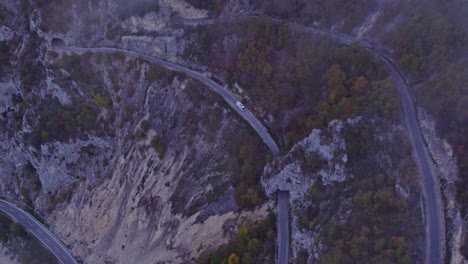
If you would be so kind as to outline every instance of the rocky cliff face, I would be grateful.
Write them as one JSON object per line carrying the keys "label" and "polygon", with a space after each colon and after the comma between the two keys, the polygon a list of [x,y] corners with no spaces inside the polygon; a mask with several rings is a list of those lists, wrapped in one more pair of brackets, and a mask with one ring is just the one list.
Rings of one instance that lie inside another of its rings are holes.
{"label": "rocky cliff face", "polygon": [[[85,54],[81,56],[55,53],[49,44],[51,37],[61,37],[72,46],[115,46],[179,62],[185,47],[182,31],[171,29],[171,17],[199,19],[207,17],[208,13],[177,0],[158,1],[147,9],[135,5],[124,9],[121,0],[107,0],[72,6],[68,30],[63,32],[51,30],[47,32],[40,29],[48,20],[36,10],[30,10],[16,1],[4,1],[0,6],[8,11],[0,28],[0,49],[9,59],[0,58],[0,172],[0,191],[2,196],[34,209],[83,263],[191,263],[205,249],[215,247],[227,241],[230,231],[242,217],[262,219],[273,206],[271,201],[251,212],[235,212],[238,208],[234,201],[229,172],[225,172],[229,154],[226,147],[234,131],[244,131],[249,129],[206,88],[192,80],[138,60],[127,59],[118,54],[114,56]],[[309,262],[319,258],[327,225],[304,221],[302,216],[312,204],[310,197],[316,183],[344,191],[317,203],[322,213],[335,222],[346,223],[353,212],[353,195],[359,191],[348,191],[356,174],[352,168],[347,130],[363,122],[358,118],[344,121],[335,120],[323,129],[315,129],[283,156],[277,158],[265,167],[262,182],[266,194],[272,198],[277,189],[291,191],[292,219],[292,251],[296,261],[304,251]],[[423,122],[423,131],[442,178],[447,199],[451,202],[457,173],[449,144],[436,138],[432,122]],[[395,192],[405,200],[414,201],[418,190],[392,169],[399,167],[398,157],[382,148],[374,151],[380,170],[392,176]],[[459,212],[449,202],[448,211],[453,228],[450,242],[455,262],[461,259],[456,248],[465,233]],[[397,142],[393,137],[405,135],[400,126],[390,131],[379,130],[368,138],[376,145],[391,145]],[[250,12],[248,1],[229,1],[225,10]],[[371,30],[377,13],[356,34],[360,36]]]}
{"label": "rocky cliff face", "polygon": [[[315,129],[305,138],[293,146],[291,150],[285,156],[280,159],[276,160],[265,168],[264,176],[262,182],[267,194],[274,195],[277,190],[288,190],[290,194],[290,200],[292,216],[291,232],[293,257],[297,259],[299,251],[308,250],[308,255],[317,250],[317,245],[313,233],[300,227],[299,223],[299,215],[306,211],[310,203],[307,198],[311,187],[318,179],[327,185],[332,185],[337,182],[342,182],[352,176],[347,170],[347,157],[346,146],[343,134],[343,129],[345,125],[352,125],[359,122],[360,118],[355,119],[350,119],[345,122],[339,120],[335,120],[330,123],[326,129]],[[345,206],[348,202],[343,201],[345,210],[349,210],[349,206]],[[339,214],[350,215],[344,211],[334,212]]]}
{"label": "rocky cliff face", "polygon": [[[241,216],[262,218],[267,215],[268,203],[257,211],[238,214],[229,181],[230,174],[223,170],[227,164],[226,132],[248,129],[243,122],[235,118],[216,96],[205,87],[185,77],[145,63],[120,56],[96,55],[87,54],[80,56],[55,53],[48,44],[52,36],[62,36],[70,43],[83,44],[82,36],[87,32],[74,12],[76,28],[64,34],[42,32],[36,27],[23,27],[15,31],[12,25],[2,27],[2,41],[8,41],[9,62],[13,68],[2,67],[2,78],[0,86],[1,126],[0,168],[2,172],[0,186],[2,195],[36,210],[50,227],[71,249],[74,254],[86,263],[147,263],[162,262],[183,263],[192,262],[202,250],[216,246],[226,241],[226,233]],[[177,53],[170,49],[175,46],[170,37],[155,38],[146,43],[138,36],[122,37],[122,45],[137,43],[155,45],[148,53],[164,56]],[[203,12],[191,11],[184,15],[185,6],[178,2],[161,1],[163,12],[172,5],[181,16],[203,16]],[[102,1],[97,10],[112,10],[112,1]],[[95,43],[102,29],[95,29],[88,45]],[[16,69],[27,68],[30,74],[38,74],[33,80]],[[41,23],[41,17],[30,17],[33,26]],[[207,120],[212,111],[217,112],[216,119]],[[25,64],[28,55],[36,65]],[[142,28],[146,31],[155,29],[143,23]]]}
{"label": "rocky cliff face", "polygon": [[[358,215],[364,214],[359,208],[356,198],[368,189],[369,182],[385,175],[396,175],[387,184],[397,198],[416,207],[419,205],[419,192],[414,176],[400,175],[401,171],[414,170],[414,164],[409,164],[410,157],[409,147],[404,130],[399,126],[394,126],[390,129],[383,129],[382,124],[376,121],[370,121],[360,117],[344,121],[334,120],[325,128],[312,130],[310,134],[293,146],[289,152],[266,166],[262,180],[266,193],[273,196],[277,189],[290,191],[291,219],[291,237],[292,257],[296,263],[313,263],[318,260],[324,260],[331,250],[329,237],[331,223],[338,223],[344,225],[351,225]],[[361,131],[370,124],[374,127],[371,134],[367,134],[365,141],[368,142],[367,148],[372,148],[370,156],[360,154],[357,158],[356,153],[362,145],[351,136],[353,130]],[[421,225],[421,212],[419,207],[419,211],[407,211],[406,217],[394,213],[391,217],[404,217],[408,225]],[[411,239],[416,246],[421,242],[421,229],[416,229],[415,236]],[[421,260],[416,253],[412,261],[419,263]],[[420,252],[421,248],[414,246],[414,252]],[[401,149],[396,150],[395,145],[400,145]],[[361,165],[367,163],[367,168]]]}
{"label": "rocky cliff face", "polygon": [[[330,122],[327,130],[316,129],[312,130],[308,136],[296,144],[282,160],[265,167],[265,175],[275,175],[272,177],[264,177],[263,182],[267,195],[272,195],[278,190],[286,190],[290,192],[290,196],[292,201],[300,199],[304,196],[312,184],[313,178],[322,177],[324,184],[331,184],[334,182],[343,182],[346,178],[352,176],[345,170],[347,160],[346,147],[342,133],[344,122],[337,120]],[[306,167],[306,173],[302,168],[304,160],[292,155],[297,152],[302,152],[305,159],[318,158],[317,162],[325,165],[317,171],[313,171],[314,177],[304,177],[305,174],[309,174],[312,172]],[[359,121],[359,118],[347,120],[347,124],[352,124]]]}
{"label": "rocky cliff face", "polygon": [[451,258],[451,263],[462,263],[466,262],[460,251],[460,247],[462,244],[462,240],[466,233],[466,219],[462,219],[460,209],[456,204],[456,185],[459,178],[459,172],[452,146],[446,140],[442,139],[437,136],[435,123],[427,113],[422,109],[418,109],[418,116],[420,120],[422,132],[434,165],[433,169],[435,174],[441,179],[442,185],[442,192],[444,197],[445,205],[446,224],[448,247],[447,253]]}

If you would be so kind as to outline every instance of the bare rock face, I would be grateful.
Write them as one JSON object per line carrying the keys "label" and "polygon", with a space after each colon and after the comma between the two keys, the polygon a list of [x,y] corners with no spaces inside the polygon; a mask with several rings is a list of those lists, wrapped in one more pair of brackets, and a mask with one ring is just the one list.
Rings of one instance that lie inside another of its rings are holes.
{"label": "bare rock face", "polygon": [[[73,142],[65,143],[59,143],[45,144],[41,146],[41,152],[40,159],[33,164],[37,168],[37,172],[41,180],[42,186],[44,192],[55,191],[61,187],[71,184],[81,179],[85,179],[91,184],[96,184],[96,173],[101,167],[105,159],[109,159],[111,154],[113,145],[112,140],[93,137],[88,140],[77,140]],[[87,164],[83,167],[81,164]]]}
{"label": "bare rock face", "polygon": [[[94,54],[75,56],[53,52],[51,61],[45,55],[38,59],[48,68],[42,80],[37,82],[31,92],[22,95],[21,81],[14,73],[3,76],[0,87],[0,140],[4,142],[0,146],[0,191],[7,199],[34,209],[65,244],[69,245],[73,253],[85,263],[103,263],[107,261],[118,263],[191,263],[205,248],[213,248],[227,241],[226,222],[235,223],[244,216],[260,219],[266,217],[268,205],[250,213],[235,213],[236,205],[225,208],[221,205],[207,206],[219,200],[232,202],[232,193],[220,188],[229,185],[230,173],[212,168],[226,166],[228,154],[223,135],[228,131],[238,131],[246,128],[225,109],[219,109],[219,121],[215,123],[216,134],[208,136],[208,115],[213,108],[221,108],[210,90],[174,73],[157,67],[150,70],[150,65],[138,60]],[[46,126],[39,130],[39,142],[36,147],[28,140],[46,115],[58,112],[67,114],[51,125],[59,124],[58,130],[66,126],[64,119],[74,120],[70,126],[88,119],[97,119],[93,127],[77,129],[74,134],[60,139],[48,139]],[[39,39],[36,49],[47,53],[49,35]],[[170,47],[174,37],[161,38],[159,44],[169,46],[162,54],[174,54]],[[210,212],[200,218],[200,208],[205,205]],[[215,198],[205,198],[210,194],[214,189],[219,193]],[[23,100],[34,98],[25,110]],[[71,32],[66,41],[78,36]],[[197,206],[199,200],[207,201]],[[68,69],[63,65],[70,61]],[[74,67],[78,63],[87,65]]]}
{"label": "bare rock face", "polygon": [[149,12],[142,17],[132,16],[124,21],[122,24],[123,29],[130,31],[131,33],[146,32],[155,32],[161,30],[165,28],[168,21],[168,17],[159,14],[155,12]]}
{"label": "bare rock face", "polygon": [[158,2],[158,10],[155,11],[149,10],[143,15],[133,15],[125,19],[121,24],[122,29],[132,34],[141,33],[151,34],[152,33],[167,33],[172,30],[167,26],[171,21],[171,17],[176,16],[183,19],[202,19],[208,17],[208,12],[205,10],[198,10],[182,0],[165,0]]}
{"label": "bare rock face", "polygon": [[7,248],[0,244],[0,262],[4,264],[16,264],[20,263],[18,260]]}
{"label": "bare rock face", "polygon": [[0,85],[0,114],[2,114],[8,111],[8,109],[12,108],[14,103],[13,100],[14,96],[18,96],[19,94],[18,85],[19,87],[19,82],[13,79],[8,79],[10,80],[5,80],[5,82],[1,82]]}
{"label": "bare rock face", "polygon": [[169,6],[179,17],[186,19],[200,19],[205,18],[208,16],[208,12],[205,10],[199,10],[193,7],[182,0],[162,0],[159,2],[163,5]]}
{"label": "bare rock face", "polygon": [[[309,155],[314,153],[327,162],[328,164],[327,168],[319,170],[319,174],[322,178],[325,185],[331,182],[342,182],[347,178],[347,174],[345,170],[345,166],[348,158],[347,158],[345,142],[341,134],[343,127],[343,121],[335,120],[330,122],[328,129],[328,131],[331,135],[331,141],[320,137],[322,131],[318,130],[313,130],[311,134],[299,144],[304,148],[306,155]],[[355,119],[348,120],[349,125],[359,121],[359,118]]]}
{"label": "bare rock face", "polygon": [[239,14],[242,13],[251,13],[253,12],[253,8],[249,0],[230,0],[226,2],[224,10],[227,13]]}
{"label": "bare rock face", "polygon": [[422,109],[418,109],[418,115],[421,121],[421,127],[423,134],[425,140],[428,145],[429,150],[438,168],[440,177],[441,177],[451,183],[455,182],[458,178],[458,169],[452,147],[446,140],[438,138],[436,132],[436,127],[435,122],[431,119],[429,115],[425,113]]}
{"label": "bare rock face", "polygon": [[[333,120],[329,125],[327,130],[314,129],[309,135],[294,146],[289,153],[291,155],[300,149],[304,152],[305,159],[315,154],[327,166],[322,166],[319,170],[315,172],[313,177],[306,177],[302,170],[300,162],[295,161],[287,156],[277,163],[281,164],[285,163],[288,165],[278,168],[275,167],[276,164],[265,167],[265,175],[275,175],[265,179],[263,183],[266,193],[271,195],[278,190],[290,190],[291,200],[295,200],[303,196],[313,182],[312,178],[321,177],[324,184],[329,184],[333,182],[342,182],[349,176],[345,169],[347,158],[345,142],[341,132],[343,128],[343,121],[337,120]],[[354,124],[359,121],[359,118],[346,121],[349,124]],[[287,163],[289,159],[293,162]]]}
{"label": "bare rock face", "polygon": [[305,177],[299,164],[297,163],[290,163],[285,166],[280,172],[268,180],[264,181],[263,185],[265,189],[268,194],[273,195],[277,190],[290,191],[290,196],[292,201],[300,199],[305,194],[312,184],[313,180]]}
{"label": "bare rock face", "polygon": [[[42,184],[42,192],[34,202],[39,211],[48,211],[46,218],[52,229],[71,249],[73,253],[87,263],[101,263],[107,261],[118,263],[152,263],[156,262],[191,263],[205,248],[212,248],[227,241],[224,225],[226,221],[237,221],[243,215],[234,212],[235,206],[227,209],[216,206],[207,206],[211,213],[202,217],[203,222],[199,221],[200,213],[195,202],[222,185],[226,185],[230,176],[225,172],[212,169],[216,166],[225,166],[227,154],[223,136],[226,131],[236,131],[242,128],[239,121],[228,117],[228,111],[222,111],[215,136],[207,136],[207,121],[205,117],[216,105],[208,104],[204,101],[215,102],[209,89],[198,86],[192,81],[162,69],[153,69],[160,77],[158,81],[147,81],[149,65],[141,61],[122,58],[104,58],[93,54],[89,59],[93,67],[98,69],[98,75],[103,77],[105,90],[112,102],[98,114],[102,122],[111,122],[108,128],[113,135],[93,133],[65,142],[42,143],[37,159],[31,159]],[[67,89],[61,92],[81,94],[86,98],[86,87],[77,85],[74,89],[61,84],[56,89]],[[116,81],[109,81],[111,73],[118,77],[119,90],[114,87]],[[264,217],[268,214],[264,208],[251,213]],[[55,193],[53,201],[60,201],[51,206],[48,193]],[[44,87],[49,95],[58,92]],[[108,60],[108,64],[96,64]],[[68,190],[68,195],[63,195],[64,190]],[[206,200],[206,204],[217,202]],[[227,192],[227,201],[229,196],[233,192]]]}
{"label": "bare rock face", "polygon": [[9,27],[2,25],[0,25],[0,41],[7,41],[12,39],[14,35],[14,33]]}
{"label": "bare rock face", "polygon": [[[159,1],[160,9],[141,16],[118,20],[114,0],[72,5],[70,29],[65,32],[40,31],[44,21],[39,12],[30,17],[29,29],[11,34],[8,28],[1,28],[1,38],[18,38],[18,45],[12,49],[18,67],[27,62],[39,62],[38,77],[25,94],[21,77],[12,73],[3,75],[0,85],[0,140],[5,143],[0,144],[0,192],[9,200],[35,210],[74,254],[85,263],[192,263],[204,249],[216,247],[226,242],[233,226],[244,217],[263,220],[272,204],[268,203],[254,211],[238,213],[233,198],[229,172],[213,168],[227,167],[228,155],[225,136],[227,132],[246,129],[241,120],[232,117],[232,113],[219,105],[210,90],[187,78],[143,62],[123,57],[98,54],[68,55],[54,50],[49,40],[61,37],[70,46],[117,46],[170,60],[174,59],[180,51],[176,32],[166,28],[171,15],[175,13],[181,18],[204,18],[208,12],[195,9],[182,1]],[[220,118],[209,128],[208,114],[216,107]],[[129,35],[121,35],[153,32],[153,37]],[[46,132],[68,133],[62,137],[52,137]],[[115,28],[122,31],[113,38],[109,32]],[[22,62],[21,52],[29,56]],[[57,113],[64,114],[49,122]],[[34,132],[36,141],[30,140]],[[33,33],[33,41],[27,41]]]}
{"label": "bare rock face", "polygon": [[138,52],[144,54],[161,58],[166,59],[175,62],[178,50],[176,37],[172,36],[160,37],[136,36],[123,36],[121,44],[122,48]]}
{"label": "bare rock face", "polygon": [[[349,177],[353,177],[346,170],[347,155],[345,142],[342,133],[343,128],[345,124],[354,125],[358,123],[361,118],[356,118],[345,121],[337,120],[331,121],[327,129],[315,129],[305,138],[292,147],[288,154],[278,160],[274,161],[265,168],[262,180],[262,184],[267,194],[273,196],[277,190],[288,190],[290,194],[290,200],[292,216],[291,232],[293,257],[296,258],[298,253],[305,249],[312,252],[316,247],[312,233],[299,227],[299,218],[295,212],[304,212],[308,205],[305,198],[314,182],[320,178],[323,184],[332,184],[336,182],[342,182]],[[312,157],[315,157],[321,165],[310,168],[306,161]],[[345,209],[344,211],[338,213],[345,217],[347,213]],[[349,201],[342,201],[343,205]]]}
{"label": "bare rock face", "polygon": [[68,105],[72,102],[71,101],[70,97],[67,92],[62,89],[56,84],[53,82],[52,78],[48,77],[46,80],[47,86],[46,85],[48,94],[52,94],[52,96],[58,99],[62,105]]}
{"label": "bare rock face", "polygon": [[442,187],[443,194],[446,202],[445,206],[446,214],[449,220],[447,223],[447,237],[448,243],[447,254],[451,254],[451,263],[465,263],[466,261],[460,251],[460,245],[462,244],[462,240],[466,233],[466,219],[461,219],[460,210],[456,204],[456,182],[459,176],[458,167],[456,163],[456,158],[453,154],[453,148],[446,140],[438,137],[436,131],[436,125],[433,119],[422,109],[418,109],[418,114],[424,139],[427,145],[431,156],[435,164],[434,171],[434,175],[438,175],[443,182]]}

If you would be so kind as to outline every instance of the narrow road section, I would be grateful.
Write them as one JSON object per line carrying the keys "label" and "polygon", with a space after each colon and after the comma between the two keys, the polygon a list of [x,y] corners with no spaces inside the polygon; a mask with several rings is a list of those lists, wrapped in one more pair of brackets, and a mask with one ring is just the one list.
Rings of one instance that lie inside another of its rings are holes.
{"label": "narrow road section", "polygon": [[4,212],[15,220],[15,222],[20,223],[28,232],[32,233],[35,237],[41,241],[41,243],[51,251],[61,263],[66,264],[76,264],[78,263],[73,256],[69,251],[60,241],[57,237],[56,237],[49,231],[37,220],[31,215],[23,210],[12,204],[4,200],[0,200],[0,211]]}
{"label": "narrow road section", "polygon": [[81,54],[88,52],[97,53],[121,53],[132,58],[140,58],[154,64],[157,64],[173,71],[181,72],[203,83],[209,87],[223,98],[233,110],[237,112],[243,119],[247,121],[250,125],[262,139],[274,155],[279,154],[279,148],[266,128],[247,108],[241,109],[236,106],[237,99],[227,88],[220,85],[204,74],[170,62],[161,59],[131,51],[114,48],[108,48],[104,47],[96,48],[84,48],[55,45],[56,49],[74,53]]}
{"label": "narrow road section", "polygon": [[278,215],[277,219],[278,245],[278,264],[287,264],[289,259],[289,191],[278,191],[278,195],[277,199],[278,205],[277,211]]}

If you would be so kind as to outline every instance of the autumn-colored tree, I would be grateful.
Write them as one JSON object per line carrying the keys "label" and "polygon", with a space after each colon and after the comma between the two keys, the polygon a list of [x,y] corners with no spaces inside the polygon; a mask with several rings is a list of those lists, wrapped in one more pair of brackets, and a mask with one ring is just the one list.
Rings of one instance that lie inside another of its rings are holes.
{"label": "autumn-colored tree", "polygon": [[240,259],[238,255],[234,253],[233,253],[229,256],[228,263],[229,264],[239,264]]}
{"label": "autumn-colored tree", "polygon": [[240,227],[238,232],[240,239],[244,240],[248,240],[249,238],[249,230],[245,227]]}
{"label": "autumn-colored tree", "polygon": [[244,51],[240,55],[238,62],[239,67],[242,71],[246,72],[257,71],[261,69],[265,61],[265,55],[264,50],[258,43],[257,45],[255,41],[251,41],[247,43],[247,46]]}
{"label": "autumn-colored tree", "polygon": [[347,91],[345,86],[341,84],[340,84],[336,86],[330,91],[329,100],[331,104],[337,104],[340,100],[342,97],[346,96]]}
{"label": "autumn-colored tree", "polygon": [[248,41],[247,45],[238,57],[237,64],[240,70],[249,76],[257,81],[264,81],[269,80],[273,72],[273,68],[270,63],[272,53],[270,48],[261,39],[257,41]]}
{"label": "autumn-colored tree", "polygon": [[327,86],[328,86],[330,90],[339,85],[343,85],[347,78],[346,74],[342,71],[341,66],[338,64],[333,64],[327,71],[326,75],[327,81]]}
{"label": "autumn-colored tree", "polygon": [[256,190],[252,188],[248,188],[247,192],[241,197],[242,202],[246,203],[252,206],[256,206],[262,203],[262,200]]}
{"label": "autumn-colored tree", "polygon": [[268,219],[259,223],[251,221],[250,219],[245,219],[242,225],[238,226],[237,234],[230,239],[228,244],[220,246],[216,251],[206,252],[201,254],[198,263],[203,264],[223,263],[226,264],[237,264],[241,263],[245,264],[250,263],[269,263],[273,257],[275,252],[274,242],[276,236],[275,232],[276,228],[276,219],[273,213],[269,213]]}
{"label": "autumn-colored tree", "polygon": [[311,70],[308,64],[304,62],[303,62],[301,63],[300,63],[295,67],[294,72],[292,76],[292,80],[295,85],[299,85],[303,83],[308,77],[308,75],[310,75]]}
{"label": "autumn-colored tree", "polygon": [[335,104],[339,102],[339,100],[347,94],[347,90],[345,84],[347,78],[346,74],[342,71],[341,66],[337,64],[333,64],[327,71],[326,75],[327,85],[329,93],[329,99],[330,103]]}
{"label": "autumn-colored tree", "polygon": [[365,95],[367,92],[369,87],[369,83],[367,79],[363,76],[362,75],[358,77],[354,83],[351,88],[351,92],[353,96],[356,95]]}

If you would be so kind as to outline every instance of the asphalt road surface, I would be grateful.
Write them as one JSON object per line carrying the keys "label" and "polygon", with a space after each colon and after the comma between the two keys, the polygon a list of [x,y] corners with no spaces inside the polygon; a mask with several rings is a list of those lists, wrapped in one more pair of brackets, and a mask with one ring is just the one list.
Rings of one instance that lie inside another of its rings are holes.
{"label": "asphalt road surface", "polygon": [[[345,45],[357,45],[373,53],[377,54],[390,69],[390,73],[395,82],[396,88],[400,94],[406,123],[409,133],[414,155],[421,175],[421,183],[423,191],[425,203],[426,237],[426,263],[435,264],[443,263],[443,249],[445,242],[445,235],[443,221],[443,214],[442,207],[440,203],[440,191],[439,184],[431,169],[431,163],[428,151],[421,134],[420,127],[417,118],[414,102],[409,92],[410,88],[409,83],[402,72],[394,61],[386,52],[375,45],[364,40],[359,40],[337,32],[305,26],[291,22],[286,22],[292,28],[296,30],[308,33],[323,35]],[[231,23],[246,19],[250,16],[240,15],[237,21],[235,17],[231,17],[220,19],[209,19],[193,20],[180,19],[175,22],[181,24],[188,26],[209,25],[221,22],[224,23]],[[284,23],[282,19],[270,18],[273,23]]]}
{"label": "asphalt road surface", "polygon": [[54,48],[70,52],[81,54],[86,52],[99,53],[122,53],[131,58],[140,58],[149,62],[160,65],[170,70],[184,73],[193,78],[198,80],[206,85],[221,96],[228,103],[230,107],[238,113],[242,118],[246,120],[262,139],[274,155],[279,154],[279,149],[272,137],[269,133],[264,125],[246,108],[242,111],[236,106],[236,102],[238,101],[234,95],[224,87],[215,82],[204,74],[170,62],[147,55],[140,54],[136,52],[113,48],[107,48],[103,47],[99,48],[82,48],[65,46],[61,47],[56,47]]}
{"label": "asphalt road surface", "polygon": [[0,200],[0,211],[5,213],[11,217],[17,222],[22,225],[25,229],[31,233],[45,245],[57,258],[61,263],[66,264],[76,264],[77,262],[65,246],[50,232],[38,221],[32,216],[28,213],[12,204],[4,200]]}
{"label": "asphalt road surface", "polygon": [[289,191],[278,191],[278,201],[277,199],[278,205],[278,217],[277,221],[278,241],[280,242],[278,246],[278,263],[283,264],[287,264],[289,257],[288,258],[289,250],[289,195]]}

